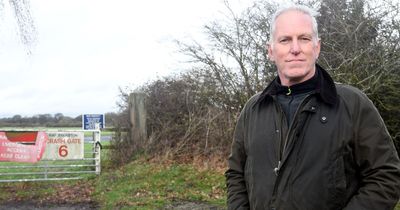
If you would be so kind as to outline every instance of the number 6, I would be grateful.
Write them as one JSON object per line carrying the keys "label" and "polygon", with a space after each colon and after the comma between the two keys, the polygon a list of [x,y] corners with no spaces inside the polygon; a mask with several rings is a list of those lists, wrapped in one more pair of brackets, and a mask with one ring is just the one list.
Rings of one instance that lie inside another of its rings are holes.
{"label": "number 6", "polygon": [[67,145],[63,145],[59,147],[59,156],[64,157],[66,157],[68,154]]}

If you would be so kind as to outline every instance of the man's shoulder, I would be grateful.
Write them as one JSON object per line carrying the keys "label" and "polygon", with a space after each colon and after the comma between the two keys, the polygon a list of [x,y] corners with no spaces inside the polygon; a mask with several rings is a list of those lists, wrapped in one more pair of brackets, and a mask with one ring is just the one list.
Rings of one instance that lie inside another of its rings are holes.
{"label": "man's shoulder", "polygon": [[335,83],[336,88],[338,96],[341,98],[343,98],[346,102],[355,101],[362,101],[366,100],[370,101],[370,100],[366,94],[361,90],[351,85],[339,83]]}
{"label": "man's shoulder", "polygon": [[358,88],[351,85],[340,83],[335,82],[335,84],[337,91],[338,95],[347,96],[364,95],[366,94],[359,89]]}
{"label": "man's shoulder", "polygon": [[249,98],[247,102],[246,101],[246,105],[248,105],[252,106],[259,102],[260,96],[262,93],[262,91],[258,92]]}
{"label": "man's shoulder", "polygon": [[245,104],[244,108],[242,109],[244,110],[248,110],[255,106],[258,102],[259,104],[260,95],[262,94],[261,90],[260,92],[258,92],[249,98]]}

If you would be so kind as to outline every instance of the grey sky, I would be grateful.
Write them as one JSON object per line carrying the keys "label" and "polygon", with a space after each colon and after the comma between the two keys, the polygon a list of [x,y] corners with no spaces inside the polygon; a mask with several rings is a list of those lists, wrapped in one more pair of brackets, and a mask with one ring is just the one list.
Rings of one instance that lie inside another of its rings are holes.
{"label": "grey sky", "polygon": [[32,12],[38,33],[38,41],[31,56],[26,56],[26,51],[16,35],[16,24],[7,1],[2,1],[6,4],[0,20],[0,99],[1,103],[0,117],[10,117],[16,114],[27,116],[48,113],[52,114],[60,112],[69,116],[76,116],[82,113],[103,113],[117,110],[115,104],[118,99],[118,87],[136,86],[160,76],[171,74],[181,69],[180,62],[183,58],[175,53],[176,49],[171,40],[175,39],[184,39],[191,36],[199,38],[204,24],[218,16],[225,9],[222,0],[152,0],[146,1],[122,0],[35,0],[31,2]]}

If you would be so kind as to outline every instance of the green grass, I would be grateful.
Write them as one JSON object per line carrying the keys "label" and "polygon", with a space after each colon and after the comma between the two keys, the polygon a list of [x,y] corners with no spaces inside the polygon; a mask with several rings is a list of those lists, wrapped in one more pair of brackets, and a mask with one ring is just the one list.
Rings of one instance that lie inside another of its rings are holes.
{"label": "green grass", "polygon": [[[29,182],[23,183],[0,183],[0,203],[9,200],[20,200],[41,202],[45,201],[52,195],[57,196],[75,193],[70,193],[60,192],[59,188],[66,190],[79,187],[79,189],[93,189],[90,194],[91,200],[97,202],[102,209],[158,209],[174,202],[185,201],[199,201],[222,207],[225,205],[225,185],[223,174],[209,170],[199,170],[190,165],[180,165],[176,164],[170,165],[151,163],[144,161],[135,161],[127,165],[118,169],[105,169],[99,177],[88,177],[82,180],[76,181]],[[77,197],[69,198],[68,201],[75,202],[82,202],[82,195]]]}
{"label": "green grass", "polygon": [[97,182],[94,196],[104,209],[112,209],[124,207],[129,208],[134,207],[142,209],[152,209],[161,208],[174,201],[201,201],[216,205],[221,207],[225,205],[225,186],[224,177],[219,173],[211,171],[200,171],[189,165],[164,165],[139,161],[135,161],[118,170],[103,173]]}

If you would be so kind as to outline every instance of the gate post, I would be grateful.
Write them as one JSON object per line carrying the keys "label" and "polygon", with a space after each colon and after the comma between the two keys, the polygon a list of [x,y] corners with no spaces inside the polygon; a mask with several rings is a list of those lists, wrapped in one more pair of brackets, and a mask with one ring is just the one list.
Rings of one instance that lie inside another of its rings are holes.
{"label": "gate post", "polygon": [[94,147],[95,168],[95,172],[98,176],[100,174],[101,170],[101,160],[100,156],[101,150],[101,142],[100,144],[101,138],[100,129],[100,125],[101,124],[97,123],[95,125],[95,130],[93,133]]}
{"label": "gate post", "polygon": [[146,123],[146,117],[145,99],[145,95],[144,93],[134,92],[129,95],[129,114],[130,124],[131,128],[130,129],[131,140],[137,149],[143,147],[147,138]]}

